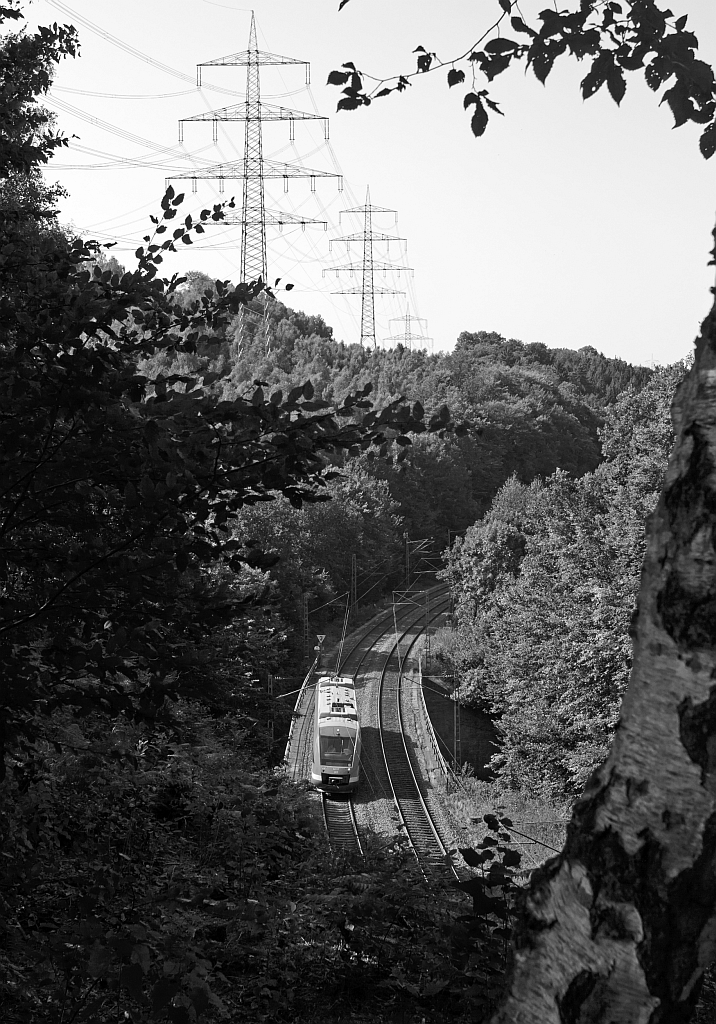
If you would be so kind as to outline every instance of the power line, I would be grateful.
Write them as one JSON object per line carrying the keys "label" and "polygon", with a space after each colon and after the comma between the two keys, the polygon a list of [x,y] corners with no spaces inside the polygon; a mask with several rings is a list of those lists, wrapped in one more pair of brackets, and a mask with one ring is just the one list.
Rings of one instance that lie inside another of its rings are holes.
{"label": "power line", "polygon": [[241,281],[267,279],[266,224],[283,226],[284,222],[305,224],[317,222],[311,218],[294,219],[291,215],[265,209],[265,178],[282,179],[287,192],[289,179],[310,177],[311,191],[315,191],[316,178],[338,178],[340,191],[342,184],[341,175],[265,158],[263,154],[263,121],[286,121],[289,125],[290,139],[294,138],[296,120],[322,120],[324,124],[324,138],[328,139],[327,120],[318,115],[262,103],[260,88],[260,66],[293,64],[306,66],[306,82],[310,81],[309,66],[306,62],[258,50],[255,17],[252,11],[248,50],[197,64],[197,83],[201,85],[201,73],[203,67],[246,67],[246,98],[244,102],[179,120],[179,141],[183,141],[183,124],[192,121],[211,122],[214,142],[218,142],[218,123],[228,121],[241,121],[245,124],[243,160],[217,164],[187,173],[169,176],[166,181],[191,179],[192,191],[196,191],[198,180],[211,179],[219,181],[219,193],[223,192],[225,179],[242,179],[242,202],[240,217],[232,217],[229,223],[240,223],[242,229],[240,267]]}
{"label": "power line", "polygon": [[68,87],[64,87],[53,84],[53,91],[58,91],[72,94],[105,99],[130,100],[153,100],[179,97],[201,92],[200,88],[194,87],[189,89],[168,93],[132,94],[124,94],[93,91]]}
{"label": "power line", "polygon": [[[53,7],[113,46],[186,84],[186,88],[170,92],[141,93],[102,92],[54,85],[50,102],[57,109],[142,148],[145,152],[134,157],[115,154],[76,143],[70,145],[76,153],[98,158],[94,163],[60,163],[53,159],[51,167],[61,171],[135,169],[141,170],[162,169],[169,175],[193,177],[185,166],[188,160],[215,196],[219,197],[229,164],[243,163],[245,151],[227,159],[222,155],[220,165],[206,153],[208,146],[187,152],[182,146],[163,146],[152,139],[147,139],[91,114],[68,102],[66,96],[94,96],[100,99],[135,100],[170,99],[199,93],[207,108],[207,113],[183,119],[185,128],[188,121],[219,121],[219,127],[227,120],[238,120],[237,113],[248,113],[248,92],[218,87],[208,83],[203,88],[244,100],[223,109],[222,113],[232,115],[221,118],[210,109],[209,98],[188,74],[148,55],[77,12],[62,0],[47,0]],[[294,137],[289,139],[290,156],[283,145],[267,156],[274,174],[264,176],[284,183],[284,199],[280,206],[286,211],[264,208],[263,224],[258,226],[264,231],[267,226],[274,225],[288,233],[280,243],[277,235],[275,242],[281,261],[279,273],[285,277],[284,262],[297,270],[304,269],[305,291],[321,293],[330,301],[345,337],[349,334],[344,325],[346,316],[354,317],[348,301],[331,297],[324,287],[311,285],[311,268],[317,262],[325,263],[325,256],[308,232],[298,232],[298,228],[310,224],[335,227],[335,205],[339,200],[339,195],[324,202],[318,189],[297,205],[285,190],[290,180],[297,177],[309,177],[313,186],[316,180],[332,175],[343,184],[343,172],[325,131],[319,144],[312,147],[301,146],[301,156]],[[306,104],[309,111],[291,111],[268,102],[262,104],[261,121],[271,120],[287,122],[290,135],[294,136],[293,123],[300,120],[309,130],[309,137],[315,140],[317,135],[310,130],[310,123],[321,121],[325,126],[329,122],[320,115],[313,93],[307,84],[298,88],[267,94],[258,99],[275,100],[307,92],[310,103]],[[229,265],[237,269],[229,254],[239,246],[234,242],[210,242],[206,236],[195,248],[216,250]],[[114,223],[123,247],[132,245],[133,240],[122,235],[121,231],[131,231],[131,214],[113,218],[103,223],[109,228]],[[261,52],[254,43],[255,53],[261,56],[256,66],[276,62],[279,74],[283,63],[302,64],[308,69],[307,62]],[[314,171],[304,165],[316,151],[328,152],[332,172]],[[248,70],[249,50],[207,63],[216,67],[244,63]],[[243,225],[245,218],[239,221],[239,211],[228,215],[224,223],[230,233],[226,240],[234,234],[232,229]],[[232,135],[221,131],[228,150],[235,150]],[[346,192],[354,206],[359,206],[349,182],[345,182]],[[374,294],[397,295],[402,293],[391,289],[374,290]],[[413,295],[412,283],[408,281],[411,299]],[[214,168],[215,176],[204,173]],[[286,174],[287,165],[295,169]],[[379,272],[381,267],[374,264],[374,271]],[[214,145],[218,145],[218,136],[216,132]],[[242,172],[238,177],[247,182]],[[279,86],[286,84],[282,76]],[[273,111],[275,116],[265,116]],[[285,161],[280,159],[286,153]],[[315,207],[307,206],[315,202]],[[94,230],[99,231],[99,223]]]}
{"label": "power line", "polygon": [[50,105],[79,118],[104,130],[143,147],[151,149],[157,152],[176,152],[178,148],[176,144],[171,147],[162,146],[152,141],[136,135],[93,115],[89,114],[76,106],[61,99],[50,92],[47,96]]}
{"label": "power line", "polygon": [[[196,83],[193,77],[170,66],[158,61],[103,29],[95,23],[81,15],[60,0],[46,0],[46,2],[78,22],[91,31],[138,59],[172,76],[184,81],[189,82],[196,87]],[[206,86],[214,91],[231,95],[238,95],[236,92],[215,86]]]}

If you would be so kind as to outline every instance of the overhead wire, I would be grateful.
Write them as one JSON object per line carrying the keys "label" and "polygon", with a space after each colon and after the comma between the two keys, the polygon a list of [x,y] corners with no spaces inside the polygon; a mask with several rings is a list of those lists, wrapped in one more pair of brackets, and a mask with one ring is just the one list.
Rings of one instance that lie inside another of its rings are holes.
{"label": "overhead wire", "polygon": [[[53,160],[50,167],[59,169],[88,170],[109,170],[116,169],[121,166],[148,169],[161,169],[167,171],[181,171],[185,168],[171,166],[155,157],[146,158],[138,157],[126,157],[82,145],[71,141],[68,148],[74,151],[105,158],[106,162],[101,164],[93,163],[69,164]],[[191,154],[176,154],[178,159],[193,159],[210,147],[205,146]],[[174,154],[175,150],[173,146],[168,152]]]}
{"label": "overhead wire", "polygon": [[[165,73],[192,84],[191,88],[168,93],[130,94],[99,92],[55,86],[50,100],[57,108],[137,145],[153,150],[160,159],[145,157],[122,157],[74,144],[76,151],[104,157],[108,163],[89,165],[52,163],[57,169],[68,170],[92,169],[105,170],[120,167],[169,170],[181,174],[186,168],[170,166],[168,159],[161,160],[161,156],[202,166],[211,165],[212,159],[201,155],[212,147],[206,146],[190,152],[185,150],[182,144],[166,147],[143,138],[87,113],[55,95],[57,91],[119,100],[171,98],[199,93],[208,112],[212,110],[204,91],[209,90],[233,96],[244,96],[243,92],[206,83],[198,88],[193,77],[152,57],[104,29],[60,0],[46,0],[51,5],[119,49]],[[319,193],[313,193],[321,218],[327,221],[332,231],[341,230],[340,219],[336,220],[333,211],[336,204],[347,196],[353,205],[360,206],[360,202],[345,176],[330,141],[325,139],[307,151],[300,151],[294,140],[274,150],[268,158],[273,160],[291,150],[302,166],[319,152],[327,152],[334,172],[344,177],[345,197],[337,196],[325,204]],[[357,312],[346,296],[329,295],[325,287],[307,287],[303,290],[325,295],[342,325],[346,315],[355,324]],[[301,255],[291,258],[289,271],[310,262],[326,265],[326,254],[318,251],[316,241],[308,231]],[[313,111],[318,117],[322,118],[310,85],[303,86],[278,93],[262,92],[265,98],[280,98],[306,93]],[[285,263],[290,249],[295,249],[294,233],[286,226],[280,259]],[[235,244],[215,242],[204,239],[197,249],[234,250]],[[221,126],[223,141],[240,157],[233,137]],[[296,206],[290,198],[288,205],[302,212],[309,198]],[[221,162],[228,162],[223,147],[216,145]],[[206,179],[202,179],[216,197],[220,198],[215,187]],[[417,313],[413,283],[409,287],[414,309]],[[381,325],[387,318],[379,312],[375,319]],[[279,70],[282,85],[286,86],[283,71]],[[221,255],[235,269],[237,263]],[[96,230],[112,221],[106,221],[95,226]],[[136,222],[129,221],[123,226],[127,227]]]}
{"label": "overhead wire", "polygon": [[[305,265],[309,260],[325,264],[325,254],[317,252],[315,241],[313,237],[309,237],[308,244],[313,253],[313,257],[307,257],[305,250],[297,256],[292,257],[286,266],[286,260],[290,249],[295,248],[293,233],[288,230],[280,236],[284,244],[279,247],[284,251],[278,254],[274,262],[282,263],[282,275],[289,273],[296,268]],[[287,149],[292,149],[298,159],[299,166],[305,166],[305,162],[317,153],[321,152],[324,141],[306,153],[299,153],[294,141],[269,152],[266,159],[274,159],[285,154]],[[291,196],[284,194],[284,205],[288,205],[293,213],[299,214],[310,200],[309,196],[297,205]],[[323,217],[333,225],[335,222],[316,193],[315,194]],[[221,124],[222,136],[227,136],[233,145],[232,136],[223,129],[225,125]],[[210,247],[216,249],[222,248],[221,243],[213,243]],[[273,245],[274,251],[277,246],[278,238]],[[336,200],[332,200],[328,206],[332,206]],[[305,91],[305,86],[299,91]]]}
{"label": "overhead wire", "polygon": [[[168,93],[146,93],[142,94],[105,92],[61,86],[53,83],[53,90],[67,93],[95,98],[125,100],[150,100],[176,98],[201,92],[203,88],[209,88],[209,86],[196,86],[192,88]],[[298,88],[283,93],[264,93],[264,98],[270,100],[291,97],[305,91],[307,87],[303,85]],[[244,97],[244,93],[240,91],[231,92],[231,96]]]}
{"label": "overhead wire", "polygon": [[200,89],[197,85],[192,88],[169,93],[127,94],[94,91],[61,86],[53,83],[52,90],[95,98],[125,100],[151,100],[173,98],[194,94]]}
{"label": "overhead wire", "polygon": [[346,607],[341,637],[337,653],[335,673],[338,674],[339,668],[341,663],[344,645],[347,632],[350,614],[350,595],[346,594]]}
{"label": "overhead wire", "polygon": [[[335,171],[342,174],[341,166],[337,156],[329,140],[326,140],[325,147],[329,155]],[[352,206],[359,207],[363,204],[354,193],[348,181],[344,179],[345,181],[345,189],[350,199]],[[381,316],[380,311],[376,316],[377,321],[382,324],[386,322],[387,326],[384,329],[386,337],[390,332],[389,327],[390,317]],[[314,113],[319,113],[318,107],[311,89],[307,86],[307,91]],[[395,313],[398,313],[398,306],[393,296],[387,297]],[[406,272],[406,277],[410,283],[409,286],[414,291],[410,274]],[[358,231],[364,230],[362,224],[358,227]],[[352,319],[356,319],[355,312]]]}
{"label": "overhead wire", "polygon": [[[89,19],[81,15],[68,5],[59,0],[44,0],[49,4],[64,14],[72,18],[91,31],[112,44],[138,59],[170,75],[186,82],[191,82],[196,88],[196,81],[194,77],[153,58],[110,33]],[[240,95],[231,90],[210,85],[205,87],[228,95]]]}
{"label": "overhead wire", "polygon": [[[56,96],[51,97],[58,108],[81,118],[101,128],[142,146],[147,146],[160,153],[170,154],[180,159],[191,159],[200,155],[207,147],[192,154],[181,153],[178,146],[166,147],[160,147],[146,139],[142,139],[99,118],[90,115]],[[91,155],[99,155],[107,157],[110,162],[100,165],[55,164],[58,169],[111,169],[116,166],[151,167],[160,167],[164,169],[175,170],[153,160],[145,158],[120,157],[100,151],[96,151]],[[58,0],[47,0],[60,10],[71,15],[104,38],[139,57],[170,73],[176,70],[158,62],[113,36],[93,23],[74,12],[68,5],[62,3]],[[180,91],[179,94],[187,94],[197,91],[204,99],[206,108],[210,112],[211,108],[202,89],[195,86],[193,89]],[[289,91],[293,94],[304,91],[305,87]],[[219,146],[219,157],[226,161],[226,157]],[[228,140],[239,157],[233,141],[229,135]],[[78,146],[74,147],[79,151],[86,151],[90,148]],[[90,92],[87,90],[76,90],[76,92]],[[213,243],[209,243],[206,247],[211,248]],[[286,147],[282,147],[279,152],[283,152]],[[207,160],[207,164],[212,162]]]}
{"label": "overhead wire", "polygon": [[163,153],[180,151],[181,144],[173,144],[170,148],[144,138],[88,113],[80,108],[63,100],[49,92],[46,97],[50,105],[81,119],[103,130],[148,149]]}

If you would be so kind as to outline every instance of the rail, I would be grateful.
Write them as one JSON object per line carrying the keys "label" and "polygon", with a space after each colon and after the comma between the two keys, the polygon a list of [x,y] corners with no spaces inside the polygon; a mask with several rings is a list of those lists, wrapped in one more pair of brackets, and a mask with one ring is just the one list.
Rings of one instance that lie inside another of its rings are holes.
{"label": "rail", "polygon": [[418,700],[420,712],[423,722],[424,731],[430,741],[436,765],[442,774],[448,789],[451,779],[457,788],[461,788],[462,784],[458,776],[443,754],[428,711],[423,688],[422,658],[418,659]]}
{"label": "rail", "polygon": [[318,658],[317,656],[309,668],[307,673],[299,690],[291,720],[284,757],[284,764],[288,767],[290,763],[291,746],[296,723],[301,714],[300,710],[306,689],[317,666]]}
{"label": "rail", "polygon": [[358,832],[352,800],[336,799],[322,792],[322,807],[324,822],[330,846],[333,851],[354,852],[364,855]]}
{"label": "rail", "polygon": [[[377,632],[378,639],[386,633],[385,624],[382,620],[389,616],[391,624],[393,623],[394,608],[392,606],[376,614],[365,626],[368,626],[356,637],[352,638],[352,646],[343,656],[340,663],[339,671],[343,670],[343,666],[357,653],[361,654],[360,647],[369,638],[371,634]],[[447,584],[439,584],[427,589],[433,598],[442,596],[442,592],[447,590]],[[365,656],[369,652],[365,651],[352,674],[356,675],[361,666]],[[405,594],[410,593],[412,586],[405,590]],[[406,609],[407,615],[411,614],[410,609]],[[373,647],[372,643],[369,649]]]}
{"label": "rail", "polygon": [[[379,727],[381,744],[388,778],[393,791],[394,803],[421,870],[427,879],[429,866],[435,867],[438,861],[444,863],[456,878],[455,868],[448,863],[447,852],[421,790],[407,742],[401,706],[402,674],[399,666],[396,674],[395,688],[385,685],[390,663],[398,648],[400,640],[407,636],[418,622],[414,622],[397,640],[381,674],[379,686]],[[388,729],[397,725],[401,755],[397,755],[396,745],[399,741]],[[419,627],[406,652],[406,659],[422,631]]]}

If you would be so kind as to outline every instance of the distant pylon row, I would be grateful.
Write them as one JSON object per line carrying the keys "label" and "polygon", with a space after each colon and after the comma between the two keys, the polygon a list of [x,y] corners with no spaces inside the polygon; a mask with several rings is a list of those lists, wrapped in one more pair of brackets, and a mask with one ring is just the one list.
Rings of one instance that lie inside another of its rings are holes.
{"label": "distant pylon row", "polygon": [[[201,85],[201,75],[203,67],[246,67],[246,97],[245,102],[179,119],[179,141],[183,142],[185,125],[196,122],[212,122],[213,142],[218,142],[218,122],[244,122],[244,150],[242,159],[195,169],[187,173],[167,177],[166,182],[191,179],[192,191],[196,191],[198,180],[218,180],[219,193],[223,192],[226,179],[242,180],[242,203],[240,211],[227,214],[221,224],[241,225],[240,281],[268,280],[266,226],[320,225],[327,229],[327,221],[265,208],[265,179],[282,179],[286,193],[291,179],[310,179],[310,189],[315,192],[317,179],[336,178],[339,191],[343,188],[342,174],[307,168],[298,164],[271,160],[263,157],[263,121],[288,122],[290,140],[295,139],[295,122],[322,120],[325,140],[329,138],[328,119],[318,115],[261,102],[260,67],[267,65],[303,65],[306,69],[306,84],[310,82],[310,65],[306,62],[258,50],[255,17],[252,10],[248,47],[245,51],[197,64],[197,85]],[[405,239],[373,231],[373,214],[395,214],[395,211],[371,205],[368,189],[365,205],[341,212],[363,215],[363,230],[334,240],[345,243],[349,251],[351,242],[362,243],[362,261],[329,268],[338,274],[342,271],[361,272],[361,286],[333,292],[340,295],[361,294],[361,345],[377,345],[375,323],[375,295],[405,293],[391,288],[375,288],[375,271],[412,272],[412,268],[374,259],[373,243],[386,243],[395,242],[403,243]],[[406,335],[389,339],[406,342],[431,340],[409,332],[410,320],[420,321],[406,312]]]}
{"label": "distant pylon row", "polygon": [[411,323],[428,323],[422,318],[411,316],[408,306],[404,317],[398,318],[392,318],[390,322],[401,322],[404,326],[404,334],[392,335],[386,340],[402,343],[407,348],[412,349],[412,343],[417,342],[422,343],[434,340],[433,339],[421,333],[413,333],[411,330]]}
{"label": "distant pylon row", "polygon": [[373,214],[395,214],[394,210],[370,205],[370,188],[366,188],[366,205],[342,211],[340,215],[347,214],[363,214],[364,226],[362,231],[337,238],[331,241],[344,242],[349,250],[351,242],[358,241],[362,243],[362,263],[349,262],[329,269],[338,273],[348,270],[352,275],[356,270],[361,272],[361,288],[339,290],[333,293],[341,295],[358,294],[362,295],[361,310],[361,346],[370,344],[377,345],[375,326],[375,294],[405,294],[400,290],[375,287],[374,276],[376,270],[391,271],[399,275],[402,270],[412,273],[412,268],[374,260],[373,251],[374,241],[388,242],[392,241],[405,242],[401,237],[373,232],[372,222]]}

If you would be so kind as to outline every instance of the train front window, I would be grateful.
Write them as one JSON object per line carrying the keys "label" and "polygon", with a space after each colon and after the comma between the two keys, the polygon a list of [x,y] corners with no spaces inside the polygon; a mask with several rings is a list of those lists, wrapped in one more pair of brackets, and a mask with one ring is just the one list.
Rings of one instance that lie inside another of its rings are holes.
{"label": "train front window", "polygon": [[350,765],[353,755],[353,742],[350,736],[324,735],[320,735],[320,743],[321,763],[331,765]]}

